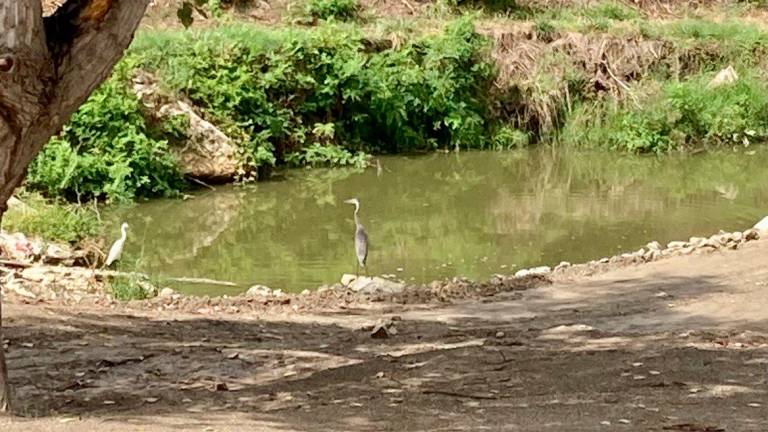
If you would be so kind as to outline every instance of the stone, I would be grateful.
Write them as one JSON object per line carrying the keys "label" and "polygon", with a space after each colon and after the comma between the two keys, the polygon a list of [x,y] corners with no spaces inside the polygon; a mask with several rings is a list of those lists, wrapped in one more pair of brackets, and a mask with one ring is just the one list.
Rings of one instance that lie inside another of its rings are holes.
{"label": "stone", "polygon": [[571,267],[571,263],[566,261],[563,261],[559,263],[554,269],[555,272],[562,271],[566,269]]}
{"label": "stone", "polygon": [[645,260],[648,261],[653,261],[658,259],[661,255],[661,251],[659,250],[649,250],[644,256]]}
{"label": "stone", "polygon": [[670,249],[684,248],[688,246],[688,243],[683,241],[672,241],[667,244],[667,248]]}
{"label": "stone", "polygon": [[749,229],[743,232],[743,236],[745,241],[751,241],[758,240],[760,237],[760,233],[755,229]]}
{"label": "stone", "polygon": [[71,249],[67,247],[54,244],[49,244],[45,251],[44,258],[44,262],[49,263],[55,263],[72,259],[72,253]]}
{"label": "stone", "polygon": [[711,89],[727,85],[733,84],[739,80],[739,75],[730,64],[728,67],[719,71],[717,75],[708,83],[707,88]]}
{"label": "stone", "polygon": [[384,323],[378,323],[373,329],[370,334],[371,338],[378,339],[384,339],[390,337],[390,331]]}
{"label": "stone", "polygon": [[241,170],[241,165],[237,147],[231,139],[214,125],[199,115],[189,103],[179,100],[174,100],[163,94],[156,78],[147,72],[139,72],[133,79],[133,91],[142,103],[157,120],[165,120],[183,115],[188,121],[187,138],[182,144],[171,146],[171,151],[177,160],[182,173],[190,177],[203,180],[220,181],[226,181],[235,178]]}
{"label": "stone", "polygon": [[357,277],[349,286],[350,289],[357,292],[365,294],[392,294],[402,292],[405,288],[405,284],[378,277],[370,277],[365,276],[361,277]]}
{"label": "stone", "polygon": [[358,276],[350,274],[343,274],[341,280],[341,284],[345,286],[349,286],[350,285],[356,280]]}
{"label": "stone", "polygon": [[763,234],[768,233],[768,216],[766,216],[753,226],[753,229],[757,231],[758,233]]}
{"label": "stone", "polygon": [[662,249],[662,245],[657,241],[652,241],[647,244],[646,247],[647,248],[652,251],[661,251]]}
{"label": "stone", "polygon": [[738,242],[742,241],[743,237],[743,236],[742,232],[736,231],[738,232],[734,232],[731,234],[731,238],[735,241]]}
{"label": "stone", "polygon": [[24,279],[35,282],[42,282],[46,277],[48,273],[47,269],[43,267],[30,267],[24,269],[21,273],[21,277]]}
{"label": "stone", "polygon": [[706,238],[698,237],[691,237],[689,241],[690,245],[694,247],[699,247],[703,245],[707,240]]}
{"label": "stone", "polygon": [[551,273],[551,268],[548,266],[541,266],[528,269],[522,269],[516,272],[514,276],[516,278],[521,278],[534,275],[545,275]]}
{"label": "stone", "polygon": [[173,297],[176,292],[172,289],[168,287],[163,287],[160,291],[158,295],[160,297]]}
{"label": "stone", "polygon": [[717,243],[721,246],[723,246],[727,245],[728,241],[730,240],[730,236],[727,234],[723,234],[721,233],[710,237],[710,240]]}
{"label": "stone", "polygon": [[263,296],[261,297],[269,296],[273,293],[272,289],[266,286],[262,285],[254,285],[247,290],[246,295],[249,296]]}

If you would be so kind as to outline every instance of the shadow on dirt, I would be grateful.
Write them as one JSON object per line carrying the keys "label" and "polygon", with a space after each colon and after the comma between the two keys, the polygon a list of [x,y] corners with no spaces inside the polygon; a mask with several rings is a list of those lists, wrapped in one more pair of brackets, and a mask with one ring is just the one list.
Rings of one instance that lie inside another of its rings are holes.
{"label": "shadow on dirt", "polygon": [[727,323],[704,316],[678,313],[670,301],[691,301],[723,290],[705,278],[670,278],[660,274],[648,279],[596,281],[572,291],[551,287],[527,291],[522,299],[505,299],[504,294],[490,302],[467,302],[441,307],[404,307],[395,323],[398,333],[386,339],[376,339],[348,321],[350,310],[320,314],[317,321],[259,320],[241,316],[163,320],[110,312],[72,314],[61,308],[43,317],[39,307],[17,308],[4,333],[10,341],[8,358],[19,414],[27,417],[75,415],[138,425],[173,417],[172,426],[180,430],[205,428],[230,415],[229,421],[266,425],[275,430],[476,430],[480,428],[526,430],[596,430],[603,421],[652,430],[691,423],[722,427],[728,430],[766,430],[768,422],[761,413],[767,404],[768,321],[740,323],[738,317]]}

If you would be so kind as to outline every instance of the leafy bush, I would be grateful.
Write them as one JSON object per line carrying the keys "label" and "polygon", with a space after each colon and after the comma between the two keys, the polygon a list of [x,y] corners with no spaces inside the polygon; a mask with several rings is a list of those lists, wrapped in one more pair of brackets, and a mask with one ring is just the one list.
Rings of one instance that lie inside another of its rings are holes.
{"label": "leafy bush", "polygon": [[637,152],[660,152],[704,146],[746,145],[768,138],[768,89],[762,80],[753,75],[744,76],[736,83],[708,89],[707,84],[712,75],[696,75],[687,81],[666,84],[658,93],[647,98],[639,108],[629,102],[611,108],[603,104],[582,106],[579,112],[571,118],[561,139],[577,144],[591,146],[600,145],[615,149]]}
{"label": "leafy bush", "polygon": [[321,165],[366,167],[369,158],[364,153],[360,152],[353,154],[349,151],[337,145],[322,145],[316,143],[290,154],[286,158],[286,162],[294,166],[302,166],[306,165],[315,166]]}
{"label": "leafy bush", "polygon": [[[255,165],[291,162],[322,163],[316,158],[326,154],[327,163],[334,163],[334,149],[321,151],[319,146],[338,146],[353,154],[359,151],[401,152],[423,150],[443,146],[481,148],[487,143],[487,97],[494,71],[486,53],[487,41],[475,32],[471,21],[463,19],[446,25],[444,33],[407,42],[396,48],[370,51],[358,29],[340,24],[324,24],[312,30],[268,31],[250,26],[232,26],[192,33],[155,33],[140,39],[132,54],[143,67],[156,71],[168,86],[189,98],[239,143],[245,160]],[[312,150],[301,152],[307,146]]]}
{"label": "leafy bush", "polygon": [[136,274],[129,274],[131,275],[115,277],[109,284],[109,288],[112,294],[116,299],[121,301],[142,300],[153,297],[157,295],[157,289],[150,281],[143,277]]}
{"label": "leafy bush", "polygon": [[100,230],[100,222],[97,214],[93,209],[54,201],[48,201],[38,194],[23,193],[20,198],[23,204],[9,209],[3,219],[3,228],[12,231],[22,232],[28,235],[38,236],[46,240],[74,243],[84,239],[97,236]]}
{"label": "leafy bush", "polygon": [[508,126],[503,126],[497,130],[492,139],[493,147],[496,150],[507,150],[515,148],[523,148],[529,145],[529,134],[520,130],[512,128]]}
{"label": "leafy bush", "polygon": [[360,7],[358,0],[308,0],[306,7],[306,12],[309,17],[318,20],[326,20],[333,19],[341,21],[353,20],[357,17]]}
{"label": "leafy bush", "polygon": [[[79,110],[58,136],[53,138],[30,166],[27,182],[28,187],[43,191],[50,196],[74,199],[106,198],[113,201],[132,199],[136,197],[165,196],[175,195],[183,186],[183,181],[165,140],[156,138],[146,121],[136,96],[127,88],[127,70],[124,66],[116,75],[101,86]],[[167,125],[161,133],[171,135],[180,133],[178,125]]]}

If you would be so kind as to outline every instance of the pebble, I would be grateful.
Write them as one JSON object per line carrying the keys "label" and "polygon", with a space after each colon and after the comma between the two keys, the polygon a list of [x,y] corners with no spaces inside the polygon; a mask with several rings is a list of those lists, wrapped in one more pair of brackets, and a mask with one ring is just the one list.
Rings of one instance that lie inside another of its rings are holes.
{"label": "pebble", "polygon": [[684,248],[688,246],[688,243],[684,241],[672,241],[667,244],[667,248],[670,249]]}
{"label": "pebble", "polygon": [[496,338],[503,338],[505,337],[505,333],[502,331],[497,331],[495,335]]}
{"label": "pebble", "polygon": [[601,421],[600,424],[604,426],[610,426],[611,424],[611,422],[609,421]]}
{"label": "pebble", "polygon": [[630,420],[626,419],[619,419],[618,422],[622,424],[630,424],[631,422]]}

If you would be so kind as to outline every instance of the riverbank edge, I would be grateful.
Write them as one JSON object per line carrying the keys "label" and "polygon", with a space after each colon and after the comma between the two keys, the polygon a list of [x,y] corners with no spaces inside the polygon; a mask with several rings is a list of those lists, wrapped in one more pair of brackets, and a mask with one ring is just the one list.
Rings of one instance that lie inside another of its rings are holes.
{"label": "riverbank edge", "polygon": [[[768,237],[768,217],[747,230],[730,232],[721,231],[708,237],[692,237],[688,240],[672,241],[665,245],[653,240],[636,251],[601,258],[578,264],[563,262],[554,267],[543,266],[520,270],[513,274],[498,274],[485,281],[475,281],[458,277],[411,285],[378,277],[371,278],[362,289],[355,289],[354,276],[345,275],[346,285],[339,283],[297,293],[288,293],[257,285],[240,295],[200,296],[185,295],[168,288],[145,286],[155,296],[144,300],[118,301],[110,288],[114,278],[139,275],[97,270],[83,267],[44,264],[42,259],[39,263],[12,264],[7,259],[0,264],[3,300],[28,304],[55,304],[71,306],[97,306],[115,309],[189,312],[208,315],[248,312],[293,312],[363,308],[371,308],[375,305],[444,303],[492,297],[498,294],[525,290],[582,277],[589,277],[627,266],[635,266],[683,255],[700,255],[739,249],[748,243]],[[142,283],[148,283],[141,277]]]}

